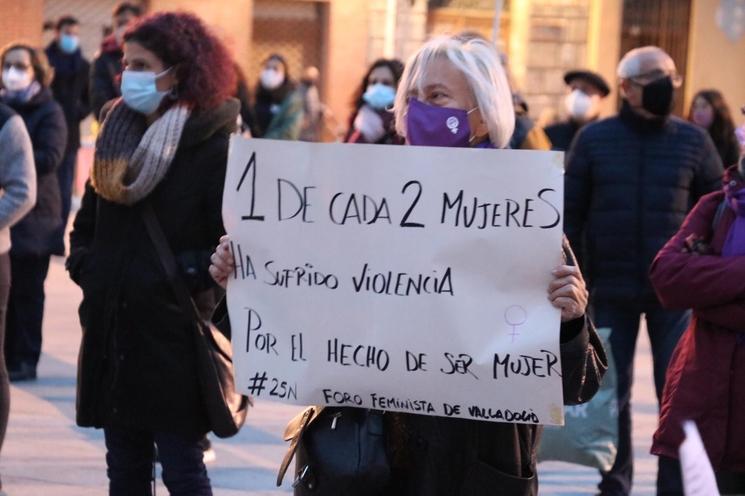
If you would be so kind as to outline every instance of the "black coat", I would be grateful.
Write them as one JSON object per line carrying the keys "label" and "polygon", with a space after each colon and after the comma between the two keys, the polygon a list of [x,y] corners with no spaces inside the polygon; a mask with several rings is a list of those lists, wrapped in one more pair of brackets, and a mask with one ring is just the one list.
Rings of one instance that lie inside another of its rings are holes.
{"label": "black coat", "polygon": [[572,120],[568,120],[545,127],[545,132],[551,143],[551,149],[557,151],[568,151],[574,138],[581,127],[578,123]]}
{"label": "black coat", "polygon": [[[83,290],[83,299],[79,311],[83,334],[80,353],[77,396],[77,424],[97,427],[116,425],[185,434],[204,433],[207,427],[196,376],[193,323],[180,309],[141,218],[141,202],[130,207],[110,202],[98,196],[89,183],[71,234],[71,254],[67,264],[71,277]],[[186,123],[177,152],[166,176],[146,200],[151,202],[167,239],[181,266],[183,274],[206,316],[214,305],[214,289],[208,273],[209,257],[224,231],[221,215],[222,195],[230,133],[234,130],[239,107],[238,101],[230,100],[216,109],[192,115]]]}
{"label": "black coat", "polygon": [[118,78],[122,70],[122,60],[123,52],[118,48],[116,48],[112,42],[104,44],[101,52],[95,58],[92,63],[90,70],[90,103],[94,118],[99,120],[101,111],[103,107],[108,101],[120,96],[121,94]]}
{"label": "black coat", "polygon": [[53,41],[47,47],[45,51],[51,65],[55,71],[51,89],[55,99],[62,107],[65,116],[68,129],[67,152],[76,151],[80,146],[80,123],[91,111],[89,103],[89,80],[90,64],[83,57],[80,49],[70,55],[61,51],[57,43]]}
{"label": "black coat", "polygon": [[720,188],[723,169],[719,156],[709,136],[701,129],[674,116],[658,122],[645,121],[624,104],[620,115],[588,125],[579,132],[567,157],[565,200],[565,230],[575,251],[582,258],[583,271],[589,282],[593,303],[614,303],[659,304],[648,277],[648,270],[656,254],[669,238],[677,232],[687,213],[702,195]]}
{"label": "black coat", "polygon": [[11,228],[12,254],[19,255],[43,256],[53,254],[55,247],[55,232],[61,224],[61,197],[56,171],[62,161],[67,141],[67,128],[62,108],[53,98],[50,89],[43,89],[28,102],[23,104],[10,102],[9,105],[23,118],[32,142],[37,180],[37,200],[33,209],[19,222]]}

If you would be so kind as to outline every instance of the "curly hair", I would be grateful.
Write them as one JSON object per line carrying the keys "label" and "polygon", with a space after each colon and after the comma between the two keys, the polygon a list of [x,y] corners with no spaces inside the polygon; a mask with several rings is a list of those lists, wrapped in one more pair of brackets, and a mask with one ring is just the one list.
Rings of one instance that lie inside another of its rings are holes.
{"label": "curly hair", "polygon": [[177,100],[199,110],[215,108],[233,94],[236,86],[236,75],[232,59],[223,43],[213,34],[197,16],[187,13],[164,12],[154,14],[143,18],[124,33],[124,42],[136,42],[157,56],[168,67],[174,67],[178,83],[177,92]]}

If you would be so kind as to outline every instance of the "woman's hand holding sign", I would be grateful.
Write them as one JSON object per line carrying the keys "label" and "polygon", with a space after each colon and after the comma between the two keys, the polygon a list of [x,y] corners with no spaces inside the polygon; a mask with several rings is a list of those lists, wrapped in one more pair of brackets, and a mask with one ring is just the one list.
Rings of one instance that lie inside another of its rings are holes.
{"label": "woman's hand holding sign", "polygon": [[561,309],[561,322],[567,322],[582,317],[585,313],[588,302],[588,293],[584,279],[578,267],[567,265],[563,265],[556,268],[552,271],[553,279],[548,288],[549,295],[549,299],[554,307]]}
{"label": "woman's hand holding sign", "polygon": [[228,276],[234,271],[234,260],[230,245],[230,238],[226,235],[221,237],[220,242],[215,251],[211,256],[211,264],[209,268],[209,271],[214,280],[224,289],[226,288]]}

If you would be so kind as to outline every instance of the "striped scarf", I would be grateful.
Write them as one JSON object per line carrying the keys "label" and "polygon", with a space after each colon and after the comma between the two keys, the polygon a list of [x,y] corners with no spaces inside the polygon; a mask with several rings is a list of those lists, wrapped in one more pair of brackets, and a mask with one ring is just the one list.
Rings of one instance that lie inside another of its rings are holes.
{"label": "striped scarf", "polygon": [[102,125],[96,144],[91,180],[94,189],[101,197],[112,202],[130,206],[148,196],[166,175],[175,156],[184,126],[190,115],[190,110],[184,106],[174,105],[148,127],[142,115],[132,110],[120,99],[112,107]]}

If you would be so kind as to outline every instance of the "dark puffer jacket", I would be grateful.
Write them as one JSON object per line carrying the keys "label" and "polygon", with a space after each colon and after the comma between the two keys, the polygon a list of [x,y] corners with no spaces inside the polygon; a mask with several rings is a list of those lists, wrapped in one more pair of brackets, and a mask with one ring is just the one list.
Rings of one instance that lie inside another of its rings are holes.
{"label": "dark puffer jacket", "polygon": [[[78,367],[77,421],[80,426],[98,427],[114,425],[185,434],[204,433],[207,428],[196,372],[193,323],[180,309],[141,217],[141,204],[126,206],[104,200],[88,185],[70,237],[71,253],[68,263],[69,274],[84,292],[79,312],[83,333]],[[182,268],[182,272],[206,316],[214,305],[213,291],[208,273],[209,257],[224,231],[220,214],[230,132],[234,130],[239,109],[238,101],[231,100],[214,110],[192,114],[186,123],[174,158],[166,176],[148,197],[168,241]]]}
{"label": "dark puffer jacket", "polygon": [[62,160],[67,141],[67,128],[62,108],[55,102],[49,89],[43,89],[27,103],[7,102],[23,119],[32,142],[37,180],[37,201],[33,209],[21,221],[11,228],[12,253],[19,255],[45,256],[51,254],[55,249],[54,237],[57,229],[61,223],[61,197],[56,171]]}
{"label": "dark puffer jacket", "polygon": [[580,258],[595,303],[631,302],[645,304],[659,304],[648,277],[648,270],[656,254],[681,225],[687,213],[701,196],[719,188],[723,170],[720,158],[709,136],[695,126],[675,117],[670,117],[662,121],[649,121],[640,117],[625,103],[619,115],[584,127],[577,136],[567,158],[565,201],[565,230],[575,251]]}

